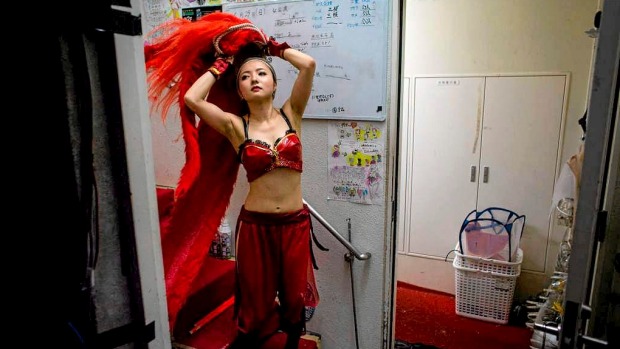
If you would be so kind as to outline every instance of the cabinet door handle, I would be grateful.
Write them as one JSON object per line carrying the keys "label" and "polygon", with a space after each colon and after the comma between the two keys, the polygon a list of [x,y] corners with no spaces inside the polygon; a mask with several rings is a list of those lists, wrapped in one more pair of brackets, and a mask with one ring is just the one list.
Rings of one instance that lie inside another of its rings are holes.
{"label": "cabinet door handle", "polygon": [[483,169],[483,183],[487,183],[488,182],[489,172],[489,167],[487,166],[486,165]]}
{"label": "cabinet door handle", "polygon": [[475,166],[471,166],[470,171],[470,182],[475,182],[476,180],[476,173],[477,167]]}

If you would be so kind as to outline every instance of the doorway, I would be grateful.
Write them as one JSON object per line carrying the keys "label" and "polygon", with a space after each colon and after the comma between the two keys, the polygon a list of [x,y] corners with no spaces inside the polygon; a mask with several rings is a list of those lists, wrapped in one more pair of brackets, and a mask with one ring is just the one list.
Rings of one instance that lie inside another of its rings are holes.
{"label": "doorway", "polygon": [[[579,148],[583,134],[578,122],[587,106],[595,41],[591,35],[594,17],[600,5],[598,1],[574,1],[567,2],[505,1],[461,2],[404,2],[402,24],[402,94],[400,132],[398,220],[395,277],[397,281],[395,339],[441,347],[453,333],[438,331],[435,339],[410,336],[398,324],[416,317],[409,325],[418,333],[430,333],[432,321],[418,314],[443,314],[443,318],[454,315],[455,289],[455,269],[453,265],[461,224],[470,212],[496,206],[510,209],[529,218],[519,240],[524,253],[514,297],[515,304],[537,296],[547,285],[553,272],[563,231],[551,218],[553,190],[562,166]],[[441,306],[418,309],[424,297],[447,301],[447,313],[440,313]],[[561,77],[555,84],[542,82],[551,76]],[[546,155],[531,163],[532,157],[518,155],[518,154]],[[490,335],[507,334],[496,329],[489,331]],[[541,113],[528,123],[524,113],[532,116]],[[531,180],[518,186],[514,182],[520,179]],[[526,80],[532,83],[526,87],[518,88]],[[532,98],[528,104],[522,98]],[[498,186],[490,189],[491,182]],[[543,98],[542,93],[552,93]]]}

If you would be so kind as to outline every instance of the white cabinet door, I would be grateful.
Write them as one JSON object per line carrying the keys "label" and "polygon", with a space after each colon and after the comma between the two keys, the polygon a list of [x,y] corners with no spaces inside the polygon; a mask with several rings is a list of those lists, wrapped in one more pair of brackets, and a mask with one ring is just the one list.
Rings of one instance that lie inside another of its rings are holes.
{"label": "white cabinet door", "polygon": [[[486,82],[481,152],[481,174],[478,193],[478,211],[493,206],[506,208],[526,216],[526,224],[521,241],[521,246],[524,252],[523,269],[533,271],[544,272],[550,229],[551,204],[558,156],[566,76],[548,76],[487,77]],[[484,169],[488,168],[488,181],[484,179]]]}
{"label": "white cabinet door", "polygon": [[[405,161],[410,180],[404,182],[406,195],[402,214],[406,215],[405,228],[409,235],[407,252],[421,255],[444,258],[454,248],[457,241],[460,226],[467,213],[476,207],[478,173],[480,154],[480,135],[482,119],[484,91],[484,77],[460,77],[458,78],[415,78],[413,116],[412,129],[407,133],[413,136],[413,141],[408,147],[407,153],[411,157]],[[472,178],[472,166],[475,170]]]}
{"label": "white cabinet door", "polygon": [[[404,124],[409,128],[407,134],[413,136],[407,145],[407,153],[404,209],[403,230],[407,236],[404,253],[437,258],[443,258],[455,247],[462,221],[471,210],[492,207],[502,207],[526,215],[526,224],[521,242],[524,253],[523,269],[544,273],[550,229],[550,208],[558,157],[566,78],[565,74],[536,76],[461,77],[440,78],[420,76],[414,80],[413,118]],[[487,170],[488,178],[483,175]]]}

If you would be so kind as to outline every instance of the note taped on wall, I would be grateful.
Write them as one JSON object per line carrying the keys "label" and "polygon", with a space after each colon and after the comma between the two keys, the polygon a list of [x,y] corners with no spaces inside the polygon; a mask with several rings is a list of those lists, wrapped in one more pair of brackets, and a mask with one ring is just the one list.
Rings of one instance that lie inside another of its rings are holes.
{"label": "note taped on wall", "polygon": [[[287,41],[292,47],[312,55],[316,60],[317,66],[312,93],[304,117],[309,118],[383,121],[386,117],[387,91],[387,79],[388,23],[387,1],[373,0],[353,0],[349,1],[321,0],[276,1],[268,1],[233,3],[223,3],[223,11],[248,19],[270,36],[281,42]],[[283,91],[290,91],[297,72],[291,64],[274,57],[273,63],[278,73],[278,86]],[[275,105],[283,104],[288,95],[276,95]]]}

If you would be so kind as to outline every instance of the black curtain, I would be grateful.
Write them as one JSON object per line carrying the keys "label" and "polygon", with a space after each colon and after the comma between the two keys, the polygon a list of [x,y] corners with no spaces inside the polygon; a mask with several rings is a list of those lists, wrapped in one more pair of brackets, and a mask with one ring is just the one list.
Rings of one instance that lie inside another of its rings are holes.
{"label": "black curtain", "polygon": [[[34,146],[18,157],[25,164],[22,177],[30,176],[23,186],[18,210],[25,213],[23,223],[24,246],[28,246],[28,256],[23,259],[37,266],[25,268],[19,273],[33,295],[25,297],[18,326],[23,332],[26,348],[35,341],[44,347],[79,348],[114,348],[120,346],[146,349],[149,339],[144,334],[144,320],[135,245],[126,160],[114,42],[112,0],[102,1],[66,1],[52,4],[33,22],[36,35],[21,39],[28,68],[23,74],[25,99],[20,108],[24,115],[13,132],[27,128]],[[23,124],[30,119],[33,124]]]}

